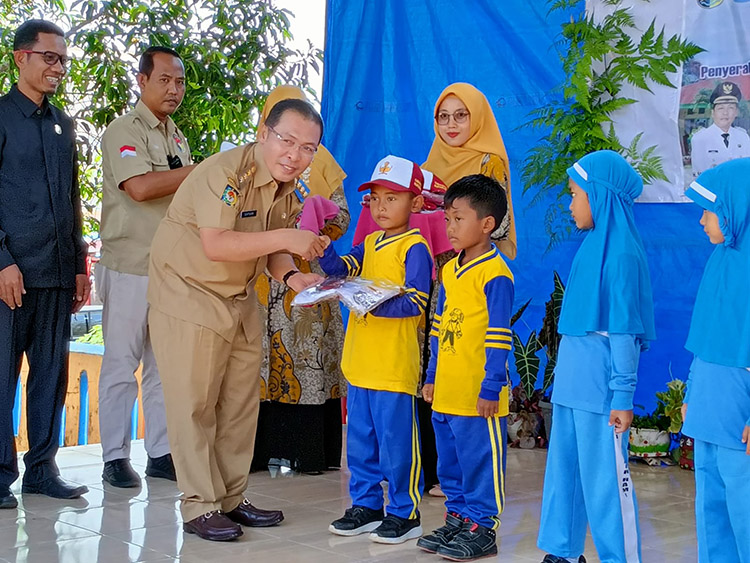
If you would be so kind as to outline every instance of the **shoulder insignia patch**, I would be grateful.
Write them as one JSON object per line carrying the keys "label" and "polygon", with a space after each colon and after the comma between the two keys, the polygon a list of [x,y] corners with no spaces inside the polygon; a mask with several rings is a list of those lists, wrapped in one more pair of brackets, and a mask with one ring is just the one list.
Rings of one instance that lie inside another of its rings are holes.
{"label": "shoulder insignia patch", "polygon": [[122,145],[119,150],[120,152],[121,158],[130,157],[135,157],[137,156],[136,149],[134,146],[128,145]]}
{"label": "shoulder insignia patch", "polygon": [[231,207],[235,207],[239,199],[239,194],[238,189],[231,185],[232,184],[227,184],[223,193],[221,199],[225,204]]}

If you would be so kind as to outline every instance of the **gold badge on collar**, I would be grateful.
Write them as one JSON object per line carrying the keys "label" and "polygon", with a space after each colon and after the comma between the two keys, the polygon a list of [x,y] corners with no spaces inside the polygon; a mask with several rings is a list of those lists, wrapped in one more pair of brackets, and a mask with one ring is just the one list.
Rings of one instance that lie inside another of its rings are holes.
{"label": "gold badge on collar", "polygon": [[255,174],[257,169],[255,164],[253,164],[245,173],[241,175],[239,179],[239,183],[241,184],[252,178]]}

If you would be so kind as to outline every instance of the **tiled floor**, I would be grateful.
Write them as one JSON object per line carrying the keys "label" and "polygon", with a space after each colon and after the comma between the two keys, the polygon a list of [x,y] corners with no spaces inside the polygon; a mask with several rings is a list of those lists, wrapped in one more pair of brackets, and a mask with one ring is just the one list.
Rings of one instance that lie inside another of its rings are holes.
{"label": "tiled floor", "polygon": [[[90,491],[82,500],[60,501],[33,495],[19,498],[19,510],[0,510],[0,562],[55,563],[104,563],[181,561],[185,563],[246,561],[279,563],[308,562],[435,562],[444,560],[416,549],[414,540],[398,546],[374,544],[365,537],[343,538],[327,533],[327,525],[348,507],[347,471],[332,472],[319,476],[294,476],[271,478],[268,473],[250,475],[248,496],[257,506],[284,509],[286,520],[278,528],[246,529],[241,540],[231,543],[211,543],[182,533],[175,484],[159,479],[146,479],[142,489],[118,489],[102,485],[100,447],[93,445],[60,450],[57,461],[65,478],[88,485]],[[693,473],[677,468],[653,468],[636,463],[631,466],[639,502],[644,562],[658,563],[696,561],[693,503]],[[499,535],[500,554],[496,561],[517,562],[541,561],[543,555],[535,548],[545,457],[544,450],[513,450],[508,454],[507,505]],[[441,500],[427,496],[421,507],[424,529],[429,530],[441,524],[443,509]],[[142,474],[145,469],[145,454],[139,441],[133,447],[133,465]],[[590,538],[585,552],[589,561],[597,561]],[[13,488],[17,497],[20,492],[20,479]]]}

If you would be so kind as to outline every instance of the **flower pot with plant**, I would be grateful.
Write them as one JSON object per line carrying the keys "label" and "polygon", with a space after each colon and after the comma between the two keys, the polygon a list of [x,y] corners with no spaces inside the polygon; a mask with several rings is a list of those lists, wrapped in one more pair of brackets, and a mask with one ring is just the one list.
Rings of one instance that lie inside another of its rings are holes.
{"label": "flower pot with plant", "polygon": [[630,455],[647,460],[659,458],[665,458],[669,456],[671,440],[669,432],[669,419],[657,408],[652,414],[634,415],[631,426],[629,447]]}
{"label": "flower pot with plant", "polygon": [[[549,299],[545,305],[545,314],[540,332],[532,331],[524,344],[517,332],[513,331],[513,350],[516,368],[521,383],[513,389],[510,407],[511,415],[508,422],[508,432],[511,445],[526,448],[546,445],[551,430],[552,408],[550,397],[560,337],[557,328],[564,292],[564,285],[558,273],[554,271],[554,287]],[[546,359],[541,388],[537,388],[542,358],[537,354],[544,349]],[[511,327],[520,318],[531,301],[527,301],[512,318]]]}
{"label": "flower pot with plant", "polygon": [[552,417],[551,388],[554,381],[554,370],[556,365],[559,345],[561,337],[558,332],[558,325],[565,289],[564,285],[558,273],[553,271],[554,285],[550,298],[545,304],[545,315],[538,339],[544,349],[547,361],[544,370],[544,375],[542,388],[543,396],[539,403],[544,419],[546,436],[548,440],[551,433]]}
{"label": "flower pot with plant", "polygon": [[631,455],[645,459],[664,458],[669,457],[673,437],[679,435],[682,424],[681,406],[683,402],[685,391],[685,383],[677,378],[667,382],[667,391],[656,392],[657,406],[652,414],[634,416],[631,427],[629,448]]}
{"label": "flower pot with plant", "polygon": [[682,468],[694,470],[693,457],[693,439],[680,433],[683,422],[681,408],[684,401],[686,390],[686,383],[678,379],[673,379],[667,383],[667,391],[656,392],[657,399],[663,407],[664,415],[669,418],[670,423],[668,430],[673,438],[673,442],[678,443],[677,447],[673,451],[673,458]]}

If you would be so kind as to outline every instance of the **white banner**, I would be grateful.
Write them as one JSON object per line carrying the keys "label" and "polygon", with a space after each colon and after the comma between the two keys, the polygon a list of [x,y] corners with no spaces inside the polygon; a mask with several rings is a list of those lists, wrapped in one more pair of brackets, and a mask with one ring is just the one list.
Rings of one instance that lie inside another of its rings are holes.
{"label": "white banner", "polygon": [[[685,188],[701,171],[733,158],[750,157],[750,138],[747,132],[750,128],[750,39],[750,0],[626,0],[622,5],[630,7],[640,33],[644,32],[655,18],[657,31],[664,27],[666,38],[678,34],[705,49],[669,78],[677,89],[654,85],[651,93],[628,86],[623,89],[621,95],[638,99],[638,103],[622,110],[615,115],[615,127],[621,141],[627,145],[636,134],[643,132],[640,148],[657,145],[668,181],[657,181],[645,188],[640,202],[687,202],[683,194]],[[613,8],[603,4],[601,0],[588,0],[586,9],[598,16],[611,12]]]}

